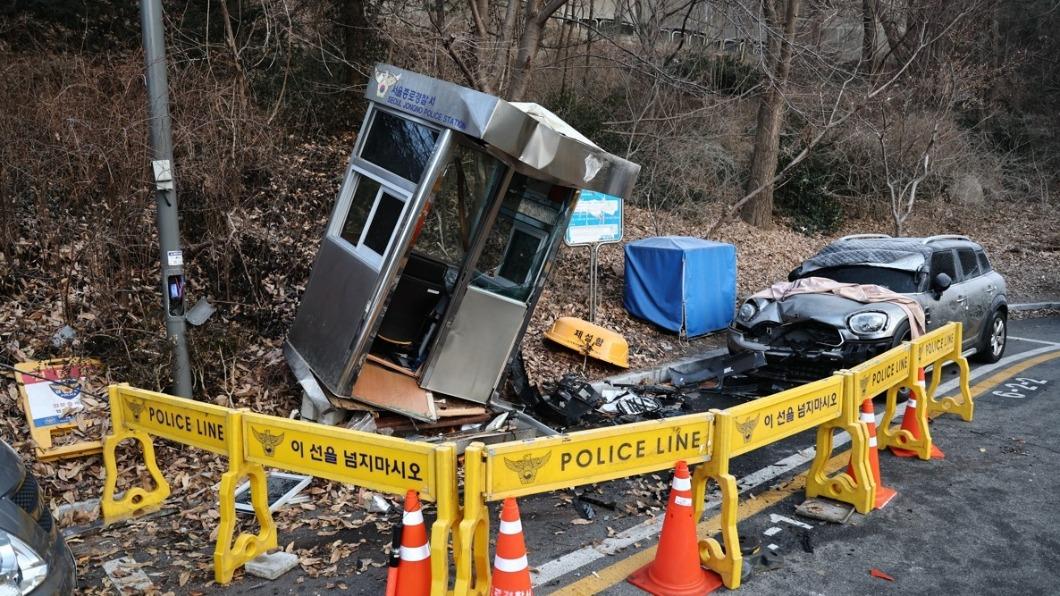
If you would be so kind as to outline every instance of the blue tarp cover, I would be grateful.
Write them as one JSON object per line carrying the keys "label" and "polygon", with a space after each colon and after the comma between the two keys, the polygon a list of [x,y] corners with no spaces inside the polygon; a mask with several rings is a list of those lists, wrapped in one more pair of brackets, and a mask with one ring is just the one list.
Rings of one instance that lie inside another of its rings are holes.
{"label": "blue tarp cover", "polygon": [[689,237],[668,236],[648,238],[628,243],[625,247],[625,279],[624,306],[631,314],[650,321],[669,330],[692,337],[727,327],[732,320],[736,298],[736,253],[734,245]]}

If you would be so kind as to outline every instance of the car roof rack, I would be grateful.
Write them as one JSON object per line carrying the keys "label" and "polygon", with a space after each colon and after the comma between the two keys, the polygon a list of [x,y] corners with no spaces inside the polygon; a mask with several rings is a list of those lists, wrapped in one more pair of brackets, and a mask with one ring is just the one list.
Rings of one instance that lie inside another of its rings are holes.
{"label": "car roof rack", "polygon": [[891,238],[891,236],[887,234],[869,233],[864,234],[857,234],[845,236],[840,238],[839,241],[844,241],[856,239],[881,238]]}
{"label": "car roof rack", "polygon": [[929,237],[922,240],[922,244],[928,244],[932,242],[938,241],[949,240],[957,240],[972,241],[968,236],[962,235],[949,234],[947,235],[938,235]]}

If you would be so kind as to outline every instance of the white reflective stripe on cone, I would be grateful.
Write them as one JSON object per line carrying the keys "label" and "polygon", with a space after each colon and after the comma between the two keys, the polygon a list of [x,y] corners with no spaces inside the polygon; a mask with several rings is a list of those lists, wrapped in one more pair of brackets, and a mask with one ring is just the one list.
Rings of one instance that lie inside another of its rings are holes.
{"label": "white reflective stripe on cone", "polygon": [[873,436],[874,437],[869,437],[868,442],[869,446],[874,448],[878,446],[878,441],[877,437]]}
{"label": "white reflective stripe on cone", "polygon": [[430,547],[428,543],[418,547],[412,547],[400,546],[400,556],[401,560],[413,562],[428,559],[430,556]]}
{"label": "white reflective stripe on cone", "polygon": [[507,521],[501,520],[499,527],[499,533],[510,535],[518,534],[522,532],[521,520]]}
{"label": "white reflective stripe on cone", "polygon": [[864,412],[860,414],[860,421],[866,423],[875,422],[875,417],[873,413]]}
{"label": "white reflective stripe on cone", "polygon": [[692,499],[687,497],[679,496],[675,496],[675,504],[683,506],[692,506]]}
{"label": "white reflective stripe on cone", "polygon": [[511,573],[518,572],[528,568],[528,561],[526,555],[513,559],[502,558],[498,555],[495,556],[494,565],[495,569],[499,571]]}
{"label": "white reflective stripe on cone", "polygon": [[406,511],[403,513],[402,524],[405,526],[412,526],[424,524],[424,519],[422,514],[422,510],[411,511],[413,512]]}
{"label": "white reflective stripe on cone", "polygon": [[691,478],[680,478],[675,476],[672,481],[672,488],[678,490],[691,490]]}

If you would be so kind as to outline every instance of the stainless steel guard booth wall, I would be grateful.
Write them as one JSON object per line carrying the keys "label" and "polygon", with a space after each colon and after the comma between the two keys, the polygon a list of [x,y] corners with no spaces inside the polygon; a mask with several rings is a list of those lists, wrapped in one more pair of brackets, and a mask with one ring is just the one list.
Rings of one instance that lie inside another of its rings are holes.
{"label": "stainless steel guard booth wall", "polygon": [[437,419],[432,396],[449,396],[485,404],[497,387],[527,325],[581,188],[628,198],[640,167],[601,150],[546,110],[532,104],[513,104],[483,93],[387,65],[377,65],[366,94],[370,104],[288,341],[286,353],[294,371],[309,369],[333,396],[349,397],[425,420]]}

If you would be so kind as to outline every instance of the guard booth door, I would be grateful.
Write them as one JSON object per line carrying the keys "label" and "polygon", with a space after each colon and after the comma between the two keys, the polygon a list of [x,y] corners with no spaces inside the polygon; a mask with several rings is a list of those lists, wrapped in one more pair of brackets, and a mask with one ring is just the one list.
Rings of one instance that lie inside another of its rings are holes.
{"label": "guard booth door", "polygon": [[399,257],[405,254],[414,234],[415,214],[422,210],[453,133],[378,109],[372,109],[367,119],[366,132],[359,137],[315,264],[290,334],[290,343],[331,391],[341,395],[350,393],[362,360],[353,357],[358,353],[366,353],[365,345],[371,330],[367,328],[383,301],[380,295],[400,266]]}
{"label": "guard booth door", "polygon": [[521,337],[547,274],[549,264],[568,221],[573,203],[573,190],[534,179],[522,174],[515,174],[510,181],[492,226],[486,233],[480,253],[469,267],[470,281],[460,303],[448,322],[446,331],[432,351],[421,385],[435,392],[483,403],[489,399],[505,369],[515,343]]}

